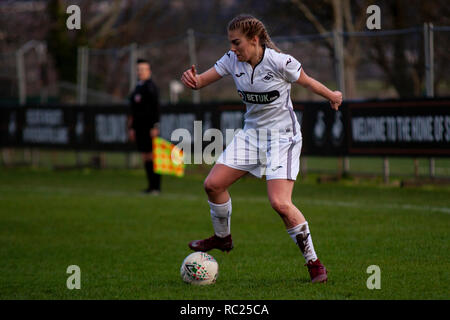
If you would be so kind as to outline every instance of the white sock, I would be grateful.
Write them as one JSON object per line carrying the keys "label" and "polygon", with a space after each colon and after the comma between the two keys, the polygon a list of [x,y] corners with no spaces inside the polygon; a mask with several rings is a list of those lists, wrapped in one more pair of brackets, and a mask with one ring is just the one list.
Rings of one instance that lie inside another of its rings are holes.
{"label": "white sock", "polygon": [[317,260],[317,256],[315,252],[307,221],[303,223],[296,226],[286,230],[292,239],[299,247],[307,263],[311,260],[313,261]]}
{"label": "white sock", "polygon": [[209,201],[208,202],[210,206],[211,210],[210,209],[212,223],[215,233],[219,237],[224,238],[230,234],[230,224],[232,208],[231,197],[228,202],[221,204],[216,204]]}

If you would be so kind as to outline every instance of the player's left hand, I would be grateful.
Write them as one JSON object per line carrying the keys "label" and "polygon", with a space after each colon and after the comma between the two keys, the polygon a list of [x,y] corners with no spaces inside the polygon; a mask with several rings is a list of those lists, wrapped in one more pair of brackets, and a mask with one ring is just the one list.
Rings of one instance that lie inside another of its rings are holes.
{"label": "player's left hand", "polygon": [[342,103],[342,93],[339,91],[333,91],[333,96],[330,100],[330,104],[332,108],[333,109],[337,111],[339,107]]}

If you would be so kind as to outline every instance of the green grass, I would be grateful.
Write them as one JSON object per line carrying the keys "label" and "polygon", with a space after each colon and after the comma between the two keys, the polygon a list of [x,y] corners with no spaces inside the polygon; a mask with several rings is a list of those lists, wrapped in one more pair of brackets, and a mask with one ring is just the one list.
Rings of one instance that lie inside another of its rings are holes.
{"label": "green grass", "polygon": [[[28,149],[30,152],[26,155],[25,149],[8,149],[0,158],[0,165],[5,165],[5,161],[9,166],[22,165],[33,162],[31,158],[34,158],[34,166],[48,169],[62,167],[73,167],[77,165],[77,155],[74,151],[37,149]],[[354,156],[349,158],[350,174],[369,174],[383,176],[383,157],[372,157]],[[82,165],[88,166],[92,165],[93,157],[97,157],[102,153],[104,161],[104,166],[110,169],[127,168],[128,165],[126,153],[120,152],[97,152],[79,152],[78,155]],[[325,173],[336,174],[342,164],[341,158],[333,157],[308,156],[302,155],[302,159],[306,161],[307,173]],[[405,178],[412,178],[415,174],[415,166],[413,158],[403,157],[388,157],[390,175],[395,179],[400,177]],[[435,158],[435,174],[437,178],[450,178],[450,158]],[[429,158],[417,158],[417,173],[419,177],[429,177],[430,173],[429,168],[430,165]],[[142,165],[139,153],[133,152],[131,155],[131,166],[139,169]]]}
{"label": "green grass", "polygon": [[[202,185],[205,174],[192,173],[183,178],[163,176],[163,195],[156,197],[139,195],[146,179],[142,170],[76,170],[58,171],[22,168],[10,169],[0,168],[0,299],[320,299],[450,299],[450,272],[450,188],[431,186],[405,189],[368,182],[360,183],[350,180],[327,184],[317,184],[313,174],[296,182],[293,199],[309,222],[316,251],[329,271],[329,282],[325,285],[312,285],[299,250],[288,236],[281,220],[268,204],[264,180],[244,178],[232,186],[233,212],[231,225],[235,247],[229,254],[214,250],[210,253],[219,261],[220,269],[218,281],[214,286],[196,287],[183,283],[179,274],[180,264],[190,251],[186,244],[191,240],[209,236],[213,233],[208,208]],[[73,264],[81,267],[81,290],[68,290],[66,268]],[[381,269],[381,290],[368,290],[366,268],[377,264]]]}

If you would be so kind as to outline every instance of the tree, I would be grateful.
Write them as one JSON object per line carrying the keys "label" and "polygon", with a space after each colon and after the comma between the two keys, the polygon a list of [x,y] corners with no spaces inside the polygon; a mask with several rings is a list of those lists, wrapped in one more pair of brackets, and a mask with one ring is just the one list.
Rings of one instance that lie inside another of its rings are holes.
{"label": "tree", "polygon": [[[365,8],[372,2],[368,0],[360,1],[355,1],[353,5],[353,13],[350,0],[327,0],[322,2],[321,5],[311,3],[308,6],[305,1],[297,0],[291,0],[291,3],[298,9],[315,28],[321,34],[325,34],[331,31],[325,24],[332,22],[332,29],[342,34],[343,31],[354,32],[362,29],[366,21],[366,13]],[[356,70],[359,64],[361,57],[361,47],[357,37],[347,37],[344,48],[345,99],[356,98]],[[324,10],[324,6],[326,11],[332,12],[332,21],[319,19],[315,13],[309,8],[320,10]],[[331,55],[335,55],[334,44],[332,38],[327,38],[328,47]]]}
{"label": "tree", "polygon": [[76,82],[77,72],[77,49],[78,47],[86,44],[85,35],[83,28],[81,30],[69,31],[66,25],[67,14],[61,0],[50,0],[47,6],[47,10],[50,22],[48,32],[46,37],[48,50],[53,58],[61,81]]}
{"label": "tree", "polygon": [[[414,37],[406,35],[401,35],[390,41],[386,41],[382,38],[377,38],[368,53],[371,59],[376,62],[385,73],[387,81],[394,86],[400,97],[420,96],[424,94],[425,70],[424,43],[423,34],[421,28],[425,22],[432,22],[436,24],[449,24],[447,2],[438,0],[434,1],[400,0],[386,2],[382,7],[383,15],[383,27],[387,29],[403,29],[413,27],[418,27],[418,30]],[[435,60],[442,66],[448,65],[448,58],[445,58],[440,54],[442,49],[446,51],[445,46],[436,45]],[[435,87],[439,80],[443,78],[445,68],[436,68]]]}
{"label": "tree", "polygon": [[[349,36],[345,38],[344,61],[346,98],[354,98],[356,94],[356,72],[361,65],[363,57],[365,62],[374,63],[381,69],[385,76],[386,83],[392,85],[400,97],[420,96],[423,92],[425,72],[423,35],[421,29],[425,22],[432,22],[447,26],[449,22],[449,8],[445,0],[426,1],[414,0],[390,0],[380,2],[382,17],[382,29],[387,30],[419,27],[415,35],[400,35],[393,37],[373,37],[372,42],[357,36]],[[367,17],[366,8],[374,1],[356,0],[327,0],[319,2],[308,0],[289,0],[315,28],[321,34],[327,33],[331,29],[343,32],[368,31],[364,28]],[[446,54],[442,54],[443,47],[437,45],[435,58],[439,59],[441,66],[446,66],[448,59],[442,58]],[[437,68],[435,79],[439,80],[445,76],[444,72],[445,68]],[[333,54],[333,45],[330,38],[327,44],[331,54]],[[331,18],[325,15],[327,11],[333,13]]]}

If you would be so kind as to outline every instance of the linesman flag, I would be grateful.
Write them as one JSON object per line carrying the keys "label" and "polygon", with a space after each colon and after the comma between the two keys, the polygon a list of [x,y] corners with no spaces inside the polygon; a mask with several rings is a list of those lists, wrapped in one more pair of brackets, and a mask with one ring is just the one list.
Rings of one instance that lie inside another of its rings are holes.
{"label": "linesman flag", "polygon": [[152,141],[153,149],[153,156],[154,172],[160,174],[170,175],[174,175],[180,177],[184,177],[184,172],[183,151],[168,141],[160,137],[154,137]]}

